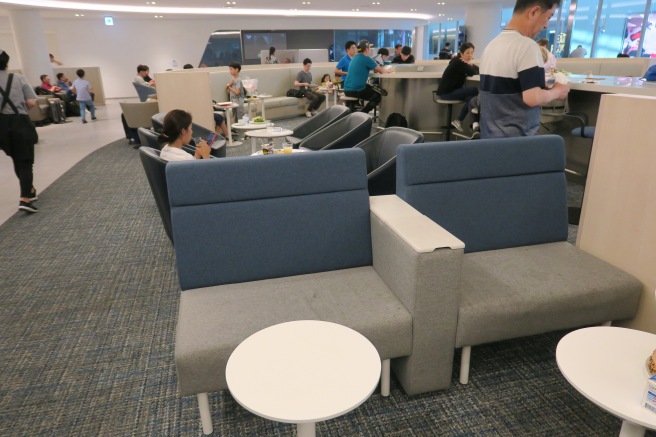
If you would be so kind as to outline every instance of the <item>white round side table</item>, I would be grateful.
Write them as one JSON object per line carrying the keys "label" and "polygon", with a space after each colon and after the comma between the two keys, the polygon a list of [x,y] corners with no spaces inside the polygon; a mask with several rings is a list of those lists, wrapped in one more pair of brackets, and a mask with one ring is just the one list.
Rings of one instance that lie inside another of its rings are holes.
{"label": "white round side table", "polygon": [[620,437],[634,437],[643,436],[646,429],[656,429],[656,415],[641,406],[641,402],[647,385],[648,373],[646,367],[646,360],[656,348],[656,335],[641,331],[616,327],[590,327],[571,332],[561,339],[557,346],[556,357],[560,371],[570,384],[585,397],[600,407],[623,420]]}
{"label": "white round side table", "polygon": [[311,320],[303,320],[278,324],[264,329],[250,336],[239,345],[230,356],[226,369],[226,377],[229,390],[237,402],[252,413],[271,420],[297,424],[299,437],[313,437],[317,434],[315,423],[342,415],[358,407],[372,394],[378,383],[381,372],[381,360],[374,346],[363,336],[350,328],[334,323]]}

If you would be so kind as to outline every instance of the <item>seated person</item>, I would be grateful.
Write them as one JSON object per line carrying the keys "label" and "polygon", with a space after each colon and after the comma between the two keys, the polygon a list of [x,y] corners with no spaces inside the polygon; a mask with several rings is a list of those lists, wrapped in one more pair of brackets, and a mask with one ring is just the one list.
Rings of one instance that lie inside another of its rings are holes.
{"label": "seated person", "polygon": [[312,88],[316,89],[316,85],[312,85],[312,75],[310,71],[312,66],[312,62],[309,58],[305,58],[303,62],[303,69],[297,73],[294,85],[296,88],[304,92],[304,97],[309,101],[306,114],[308,118],[316,114],[318,109],[325,100],[325,96],[319,93],[313,92]]}
{"label": "seated person", "polygon": [[[556,68],[556,57],[548,50],[548,46],[549,42],[547,38],[542,38],[537,40],[537,43],[541,48],[542,53],[544,62],[544,66],[545,74],[551,74]],[[546,53],[546,60],[545,57],[545,51]]]}
{"label": "seated person", "polygon": [[137,74],[133,81],[134,83],[146,86],[152,87],[156,87],[155,83],[156,82],[149,77],[149,67],[145,65],[141,64],[137,66]]}
{"label": "seated person", "polygon": [[401,50],[401,55],[395,56],[391,62],[393,64],[415,64],[415,59],[411,52],[411,48],[408,46],[403,46]]}
{"label": "seated person", "polygon": [[176,109],[169,112],[164,118],[162,133],[159,137],[160,143],[166,143],[161,150],[160,157],[165,160],[170,161],[201,159],[205,159],[209,158],[211,149],[205,141],[196,146],[195,152],[193,156],[182,149],[184,145],[189,145],[192,138],[192,115],[185,111]]}
{"label": "seated person", "polygon": [[65,74],[60,72],[56,75],[57,77],[57,84],[62,90],[64,92],[72,99],[70,100],[75,100],[76,96],[75,95],[71,90],[71,87],[72,83],[65,75]]}
{"label": "seated person", "polygon": [[373,59],[375,60],[378,65],[382,67],[385,66],[385,63],[389,56],[389,51],[388,49],[383,47],[384,48],[379,48],[377,54]]}
{"label": "seated person", "polygon": [[44,74],[39,77],[42,82],[40,86],[43,89],[52,93],[58,93],[62,91],[62,90],[59,86],[55,86],[51,84],[51,80],[49,76],[46,74]]}
{"label": "seated person", "polygon": [[369,102],[362,108],[361,112],[367,113],[376,107],[381,100],[381,93],[367,83],[370,71],[382,74],[390,73],[390,71],[378,65],[370,56],[370,48],[367,40],[363,40],[358,43],[357,48],[358,53],[350,62],[348,74],[345,81],[344,88],[346,96],[359,98]]}
{"label": "seated person", "polygon": [[330,76],[331,75],[327,73],[322,76],[321,83],[321,84],[325,89],[326,87],[326,93],[328,94],[332,94],[334,93],[333,88],[334,88],[334,84]]}
{"label": "seated person", "polygon": [[227,126],[225,122],[225,118],[220,114],[214,112],[215,129],[215,133],[219,135],[223,134],[223,138],[228,136],[228,131]]}
{"label": "seated person", "polygon": [[[465,118],[469,110],[467,103],[474,97],[478,95],[479,90],[475,87],[465,87],[464,85],[467,78],[479,74],[479,67],[473,64],[474,45],[471,43],[463,43],[460,48],[459,56],[454,57],[449,63],[443,74],[438,86],[437,93],[441,99],[448,100],[462,100],[466,102],[463,106],[456,120],[452,120],[452,125],[461,132],[463,131],[462,122]],[[478,127],[476,122],[474,129]]]}

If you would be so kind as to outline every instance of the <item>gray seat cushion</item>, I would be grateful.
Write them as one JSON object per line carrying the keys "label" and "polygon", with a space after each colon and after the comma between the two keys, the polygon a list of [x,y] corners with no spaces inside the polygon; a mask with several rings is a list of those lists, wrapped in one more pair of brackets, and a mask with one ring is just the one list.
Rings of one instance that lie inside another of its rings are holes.
{"label": "gray seat cushion", "polygon": [[222,390],[226,388],[225,369],[230,354],[248,336],[266,327],[279,323],[295,320],[326,320],[347,326],[361,333],[372,342],[383,359],[409,355],[412,351],[412,318],[410,314],[384,283],[371,266],[334,271],[203,288],[182,292],[176,335],[175,357],[181,394],[185,395]]}
{"label": "gray seat cushion", "polygon": [[566,242],[553,243],[465,254],[461,284],[461,299],[457,330],[456,347],[470,346],[573,327],[632,317],[635,313],[642,288],[641,283],[632,276]]}

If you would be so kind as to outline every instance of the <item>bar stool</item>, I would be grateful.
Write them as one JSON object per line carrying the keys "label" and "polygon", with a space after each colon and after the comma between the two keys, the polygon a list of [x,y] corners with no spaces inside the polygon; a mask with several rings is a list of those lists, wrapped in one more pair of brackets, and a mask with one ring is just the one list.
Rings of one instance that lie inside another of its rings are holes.
{"label": "bar stool", "polygon": [[355,106],[359,100],[359,98],[355,97],[346,96],[343,92],[339,96],[339,100],[343,102],[344,102],[345,107],[346,106],[353,112],[355,108]]}
{"label": "bar stool", "polygon": [[447,105],[447,120],[446,125],[441,127],[441,128],[446,130],[445,137],[445,141],[450,141],[452,127],[451,122],[452,124],[452,119],[453,105],[458,104],[463,104],[466,102],[462,100],[447,100],[439,98],[436,91],[433,91],[433,101],[439,104]]}

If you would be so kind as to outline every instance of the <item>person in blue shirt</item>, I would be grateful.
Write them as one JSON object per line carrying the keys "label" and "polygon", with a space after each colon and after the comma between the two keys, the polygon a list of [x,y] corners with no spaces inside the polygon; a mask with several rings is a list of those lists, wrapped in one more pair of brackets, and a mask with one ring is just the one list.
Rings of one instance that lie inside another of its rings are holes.
{"label": "person in blue shirt", "polygon": [[344,86],[345,94],[350,97],[356,97],[368,101],[367,105],[362,108],[361,112],[368,113],[381,102],[381,94],[370,85],[367,82],[371,71],[382,74],[391,72],[390,71],[378,65],[370,56],[370,48],[368,40],[361,40],[357,46],[358,53],[351,61],[349,68],[349,72],[346,78]]}
{"label": "person in blue shirt", "polygon": [[80,106],[80,111],[82,123],[87,123],[85,116],[85,110],[88,109],[91,114],[91,119],[95,121],[97,119],[95,115],[95,107],[91,95],[93,89],[89,82],[84,79],[85,73],[84,69],[78,69],[75,74],[79,77],[72,84],[71,91],[76,94],[78,102]]}
{"label": "person in blue shirt", "polygon": [[340,59],[340,60],[337,64],[334,72],[336,77],[340,77],[340,80],[343,85],[347,76],[351,60],[356,54],[357,49],[356,46],[356,42],[349,40],[345,44],[346,55]]}

